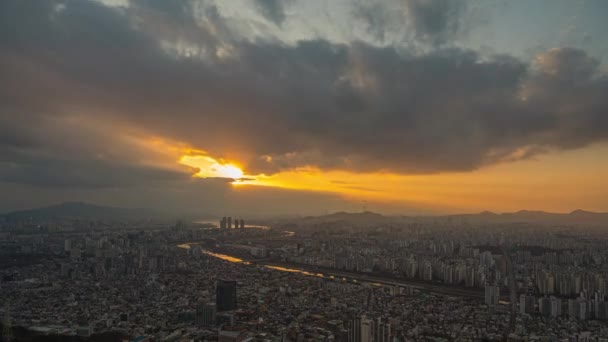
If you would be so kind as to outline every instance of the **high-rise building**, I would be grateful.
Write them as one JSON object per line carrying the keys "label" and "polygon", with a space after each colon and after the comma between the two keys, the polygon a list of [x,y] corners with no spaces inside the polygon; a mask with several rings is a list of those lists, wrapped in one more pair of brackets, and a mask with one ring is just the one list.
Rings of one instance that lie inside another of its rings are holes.
{"label": "high-rise building", "polygon": [[485,288],[485,304],[489,306],[494,306],[498,305],[500,296],[500,289],[498,286],[494,285],[486,285]]}
{"label": "high-rise building", "polygon": [[386,342],[390,341],[391,327],[390,323],[383,323],[380,317],[375,321],[363,315],[363,316],[352,319],[347,322],[347,327],[346,340],[349,342]]}
{"label": "high-rise building", "polygon": [[361,341],[361,329],[360,331],[361,318],[355,318],[348,321],[347,328],[348,332],[347,337],[347,341],[350,342],[357,342]]}
{"label": "high-rise building", "polygon": [[369,342],[373,341],[373,331],[374,321],[370,319],[363,317],[362,317],[360,321],[360,334],[361,332],[360,338],[361,336],[360,342]]}
{"label": "high-rise building", "polygon": [[216,307],[214,303],[209,303],[205,304],[199,304],[196,309],[196,315],[195,320],[197,325],[202,326],[211,326],[215,325],[216,317]]}
{"label": "high-rise building", "polygon": [[216,307],[218,312],[233,310],[237,309],[237,281],[232,281],[218,280],[216,287]]}
{"label": "high-rise building", "polygon": [[373,327],[373,332],[374,342],[390,342],[391,328],[391,327],[390,323],[387,323],[383,322],[381,318],[379,318],[373,323],[375,323]]}
{"label": "high-rise building", "polygon": [[520,314],[533,314],[535,311],[535,303],[536,301],[534,296],[529,294],[529,295],[520,294]]}
{"label": "high-rise building", "polygon": [[475,285],[475,280],[476,274],[475,270],[472,266],[468,266],[466,269],[465,276],[465,286],[468,287],[474,287]]}
{"label": "high-rise building", "polygon": [[66,239],[64,242],[64,251],[66,252],[70,252],[72,248],[72,240],[70,239]]}
{"label": "high-rise building", "polygon": [[578,304],[577,300],[573,299],[569,299],[568,302],[568,316],[571,318],[576,318],[577,316]]}
{"label": "high-rise building", "polygon": [[232,229],[232,217],[227,217],[227,227],[228,229]]}
{"label": "high-rise building", "polygon": [[608,302],[604,301],[601,301],[597,303],[598,308],[596,316],[597,319],[605,321],[608,320]]}
{"label": "high-rise building", "polygon": [[551,305],[550,313],[552,317],[556,317],[561,316],[562,312],[561,303],[561,299],[551,296],[550,301],[550,307]]}
{"label": "high-rise building", "polygon": [[422,271],[423,269],[423,280],[430,281],[434,280],[433,279],[433,271],[431,262],[427,261],[428,262],[425,262]]}
{"label": "high-rise building", "polygon": [[227,224],[227,219],[228,218],[224,217],[220,220],[220,229],[225,229]]}
{"label": "high-rise building", "polygon": [[577,318],[580,320],[586,320],[588,315],[587,314],[587,303],[583,298],[579,298],[577,301]]}
{"label": "high-rise building", "polygon": [[539,299],[538,303],[539,313],[543,316],[547,317],[551,316],[551,301],[548,297],[544,297]]}
{"label": "high-rise building", "polygon": [[245,228],[245,223],[243,219],[240,219],[239,223],[239,227],[242,229],[243,228]]}

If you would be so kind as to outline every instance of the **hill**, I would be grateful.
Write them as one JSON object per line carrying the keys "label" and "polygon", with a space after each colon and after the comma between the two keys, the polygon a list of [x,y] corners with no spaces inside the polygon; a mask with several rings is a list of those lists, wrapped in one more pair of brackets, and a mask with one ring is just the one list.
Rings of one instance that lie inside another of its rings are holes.
{"label": "hill", "polygon": [[158,217],[158,213],[145,209],[129,209],[114,207],[102,206],[81,202],[66,202],[60,204],[39,208],[10,212],[1,216],[8,221],[30,219],[35,221],[55,218],[92,219],[106,219],[110,220],[119,219],[142,219],[154,217]]}
{"label": "hill", "polygon": [[485,211],[480,213],[430,216],[386,216],[369,211],[356,213],[340,212],[319,216],[310,216],[298,219],[292,219],[287,221],[295,221],[304,224],[334,223],[342,222],[357,226],[385,224],[390,223],[399,223],[416,222],[420,223],[429,222],[445,222],[479,224],[480,223],[529,223],[563,225],[608,225],[608,213],[600,213],[581,210],[576,210],[569,213],[555,213],[540,211],[521,210],[516,212],[508,213],[496,213]]}
{"label": "hill", "polygon": [[581,210],[580,209],[567,213],[554,213],[542,211],[535,211],[523,210],[511,213],[502,213],[498,214],[489,212],[485,212],[477,214],[470,214],[454,215],[444,216],[447,218],[458,219],[473,223],[477,222],[482,223],[529,223],[577,225],[578,224],[608,224],[608,213],[600,213]]}

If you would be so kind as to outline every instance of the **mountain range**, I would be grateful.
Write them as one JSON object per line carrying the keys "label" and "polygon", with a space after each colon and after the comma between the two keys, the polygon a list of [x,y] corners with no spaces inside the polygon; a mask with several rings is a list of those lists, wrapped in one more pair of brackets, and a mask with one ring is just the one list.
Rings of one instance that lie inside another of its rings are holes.
{"label": "mountain range", "polygon": [[[387,216],[369,211],[353,213],[349,212],[340,212],[319,216],[309,216],[295,219],[303,223],[311,224],[329,222],[346,222],[358,225],[377,224],[395,222],[427,222],[436,221],[478,223],[527,223],[575,225],[577,224],[608,225],[608,213],[594,212],[579,209],[568,213],[557,213],[523,210],[510,213],[497,213],[486,211],[479,213],[432,216]],[[7,220],[18,220],[23,219],[42,220],[54,218],[110,219],[149,219],[168,218],[168,216],[150,209],[131,209],[96,205],[82,202],[67,202],[46,207],[12,212],[0,216]]]}
{"label": "mountain range", "polygon": [[464,214],[429,216],[386,216],[372,212],[363,212],[357,213],[339,212],[323,216],[305,217],[301,219],[303,223],[311,223],[336,222],[341,221],[356,225],[388,223],[393,222],[435,222],[439,221],[452,222],[462,222],[475,224],[488,223],[526,223],[549,224],[580,225],[608,225],[608,213],[586,211],[578,209],[568,213],[554,213],[542,211],[533,211],[525,210],[509,213],[497,213],[486,211],[478,213]]}

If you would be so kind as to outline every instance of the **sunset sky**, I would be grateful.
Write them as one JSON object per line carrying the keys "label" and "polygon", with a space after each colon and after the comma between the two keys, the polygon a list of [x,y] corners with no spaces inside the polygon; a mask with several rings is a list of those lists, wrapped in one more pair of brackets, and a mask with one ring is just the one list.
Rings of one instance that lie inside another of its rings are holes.
{"label": "sunset sky", "polygon": [[178,1],[152,0],[4,0],[0,2],[0,212],[73,201],[208,215],[244,215],[321,214],[329,212],[370,210],[383,213],[416,214],[532,210],[567,212],[578,209],[608,212],[608,0],[218,0]]}

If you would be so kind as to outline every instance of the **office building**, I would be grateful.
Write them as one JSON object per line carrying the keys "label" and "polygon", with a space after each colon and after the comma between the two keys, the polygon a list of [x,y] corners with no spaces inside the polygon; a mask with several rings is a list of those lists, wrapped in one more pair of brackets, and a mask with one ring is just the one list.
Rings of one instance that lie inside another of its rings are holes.
{"label": "office building", "polygon": [[66,252],[70,252],[72,248],[72,240],[70,239],[66,239],[64,242],[64,251]]}
{"label": "office building", "polygon": [[196,314],[195,321],[198,326],[211,326],[215,325],[216,319],[216,307],[214,303],[208,303],[206,304],[199,304],[196,309]]}
{"label": "office building", "polygon": [[350,342],[355,342],[360,340],[360,331],[359,327],[360,323],[360,318],[354,318],[350,320],[349,320],[347,324],[347,341]]}
{"label": "office building", "polygon": [[391,328],[391,327],[390,323],[387,323],[383,322],[381,318],[379,318],[373,323],[375,323],[373,327],[373,332],[374,342],[390,342]]}
{"label": "office building", "polygon": [[539,311],[539,312],[542,316],[547,317],[551,316],[551,301],[548,297],[544,297],[539,299],[539,305],[538,303]]}
{"label": "office building", "polygon": [[527,295],[521,294],[520,297],[520,314],[533,314],[535,311],[535,297],[532,295]]}
{"label": "office building", "polygon": [[561,303],[561,299],[560,299],[553,296],[550,299],[550,307],[551,305],[550,313],[552,317],[556,317],[561,316],[562,312]]}
{"label": "office building", "polygon": [[500,296],[500,289],[498,286],[494,285],[486,285],[485,288],[485,304],[489,306],[494,306],[498,305]]}
{"label": "office building", "polygon": [[233,310],[237,308],[237,285],[236,281],[231,281],[219,280],[216,285],[216,307],[218,312]]}
{"label": "office building", "polygon": [[373,341],[373,333],[374,321],[371,319],[367,319],[369,318],[362,317],[360,321],[360,335],[361,337],[360,342],[369,342]]}

